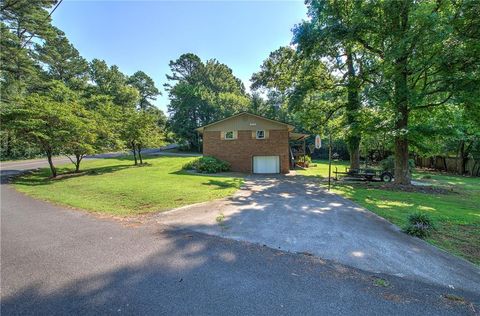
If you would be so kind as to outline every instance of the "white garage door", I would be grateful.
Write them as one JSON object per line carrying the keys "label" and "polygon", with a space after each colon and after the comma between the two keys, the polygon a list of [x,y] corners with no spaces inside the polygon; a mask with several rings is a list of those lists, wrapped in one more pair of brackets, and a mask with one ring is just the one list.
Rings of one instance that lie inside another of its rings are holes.
{"label": "white garage door", "polygon": [[266,174],[279,173],[280,171],[280,167],[279,156],[254,156],[253,159],[253,172],[255,173]]}

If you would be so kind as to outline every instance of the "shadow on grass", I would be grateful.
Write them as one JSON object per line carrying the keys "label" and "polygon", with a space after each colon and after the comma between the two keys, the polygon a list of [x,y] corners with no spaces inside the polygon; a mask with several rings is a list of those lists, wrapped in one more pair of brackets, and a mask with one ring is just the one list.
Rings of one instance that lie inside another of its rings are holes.
{"label": "shadow on grass", "polygon": [[138,167],[132,164],[119,164],[121,165],[106,166],[89,168],[79,172],[80,173],[74,173],[70,171],[65,171],[71,169],[60,169],[59,173],[57,178],[51,178],[50,168],[43,168],[37,171],[34,171],[28,174],[21,175],[11,181],[15,184],[29,186],[50,185],[57,182],[66,180],[71,178],[91,176],[96,176],[115,172],[126,169],[131,168]]}
{"label": "shadow on grass", "polygon": [[181,169],[170,173],[171,174],[184,176],[207,177],[209,178],[214,177],[218,178],[218,180],[214,179],[209,179],[205,182],[202,183],[202,185],[213,186],[217,186],[213,189],[219,190],[222,189],[235,188],[239,189],[244,178],[246,174],[231,172],[225,172],[213,174],[203,173],[199,173],[191,171]]}
{"label": "shadow on grass", "polygon": [[169,174],[182,175],[192,176],[207,177],[230,178],[233,177],[239,178],[243,178],[248,175],[247,174],[238,172],[230,172],[210,173],[202,173],[196,172],[192,170],[185,170],[182,169],[171,172]]}
{"label": "shadow on grass", "polygon": [[240,179],[226,180],[220,181],[211,179],[206,182],[203,182],[202,185],[215,186],[216,186],[216,190],[232,188],[236,188],[238,189],[240,187],[241,181]]}

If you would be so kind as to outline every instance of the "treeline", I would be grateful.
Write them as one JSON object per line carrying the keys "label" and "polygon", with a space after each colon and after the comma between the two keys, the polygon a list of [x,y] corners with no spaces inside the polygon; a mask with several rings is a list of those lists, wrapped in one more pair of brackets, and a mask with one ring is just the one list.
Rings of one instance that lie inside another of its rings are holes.
{"label": "treeline", "polygon": [[397,1],[307,0],[308,19],[295,27],[291,47],[283,47],[272,53],[252,79],[254,89],[272,94],[281,99],[303,124],[304,129],[321,132],[346,140],[350,155],[351,167],[358,168],[361,155],[381,158],[391,151],[395,155],[395,184],[410,184],[411,176],[408,161],[415,156],[458,155],[458,174],[464,174],[466,158],[480,159],[480,10],[479,1],[424,1],[402,0]]}
{"label": "treeline", "polygon": [[133,153],[137,165],[137,156],[142,164],[141,150],[147,146],[161,145],[165,137],[166,116],[151,103],[160,93],[151,78],[140,70],[130,76],[123,74],[117,66],[108,66],[105,61],[97,59],[87,62],[69,41],[63,32],[51,24],[50,11],[56,6],[56,1],[7,0],[2,2],[0,9],[1,15],[1,108],[1,159],[26,158],[37,155],[47,156],[54,178],[57,173],[51,157],[62,154],[69,156],[79,172],[82,160],[86,155],[129,148]]}
{"label": "treeline", "polygon": [[1,4],[1,112],[2,118],[1,143],[2,157],[24,157],[39,151],[48,157],[57,154],[68,154],[77,165],[86,154],[128,147],[138,155],[145,146],[156,146],[166,139],[182,144],[190,150],[200,150],[201,142],[195,128],[241,111],[248,111],[293,124],[302,132],[327,135],[346,143],[352,167],[358,168],[361,156],[371,161],[384,159],[393,152],[395,163],[395,184],[409,184],[411,177],[409,160],[415,157],[458,156],[458,174],[465,174],[465,164],[468,159],[480,160],[480,9],[476,0],[452,1],[425,0],[365,1],[307,0],[308,19],[294,27],[292,45],[273,51],[251,78],[253,92],[249,95],[240,79],[235,77],[229,67],[214,59],[203,61],[193,53],[184,54],[169,63],[168,83],[164,87],[169,96],[168,119],[151,103],[160,93],[152,79],[141,71],[127,77],[115,66],[109,66],[101,60],[85,61],[61,31],[52,26],[48,14],[54,4],[50,1],[6,0]]}

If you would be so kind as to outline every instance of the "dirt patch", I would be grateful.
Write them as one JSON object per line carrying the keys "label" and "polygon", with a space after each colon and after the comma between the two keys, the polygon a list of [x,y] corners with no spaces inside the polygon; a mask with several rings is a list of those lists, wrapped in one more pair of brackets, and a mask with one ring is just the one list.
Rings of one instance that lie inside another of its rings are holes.
{"label": "dirt patch", "polygon": [[392,183],[386,183],[377,187],[380,189],[401,192],[411,192],[415,193],[434,194],[444,195],[451,194],[460,194],[452,189],[454,188],[447,188],[432,186],[427,186],[405,185],[396,185]]}
{"label": "dirt patch", "polygon": [[55,178],[51,177],[49,179],[54,181],[59,180],[71,178],[75,177],[82,176],[88,173],[87,171],[84,171],[80,172],[76,172],[78,173],[72,172],[65,173],[59,174],[57,174],[57,176]]}

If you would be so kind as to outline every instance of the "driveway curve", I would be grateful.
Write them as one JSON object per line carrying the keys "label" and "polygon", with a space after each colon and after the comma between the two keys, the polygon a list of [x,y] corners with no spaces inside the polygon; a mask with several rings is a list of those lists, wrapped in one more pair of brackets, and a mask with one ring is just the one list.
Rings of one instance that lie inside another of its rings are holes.
{"label": "driveway curve", "polygon": [[269,177],[253,176],[247,178],[243,187],[234,197],[185,207],[161,214],[156,218],[158,222],[200,232],[238,240],[252,242],[278,249],[311,254],[370,272],[383,273],[432,283],[452,288],[459,288],[476,293],[480,293],[480,269],[467,261],[449,254],[419,239],[411,237],[401,232],[399,228],[373,213],[340,196],[329,193],[307,178],[294,176]]}

